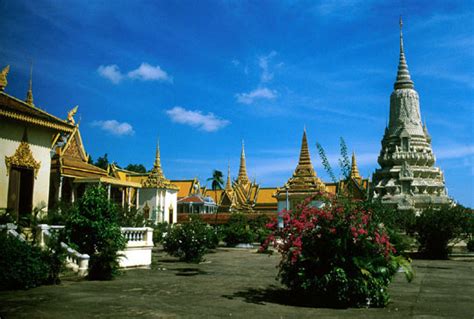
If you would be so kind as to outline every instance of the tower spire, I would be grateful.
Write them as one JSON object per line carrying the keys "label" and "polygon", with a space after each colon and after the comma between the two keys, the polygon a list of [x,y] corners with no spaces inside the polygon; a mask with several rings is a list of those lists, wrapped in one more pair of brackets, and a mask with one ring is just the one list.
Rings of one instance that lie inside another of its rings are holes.
{"label": "tower spire", "polygon": [[400,56],[396,81],[394,85],[394,90],[401,89],[414,89],[414,84],[410,76],[404,52],[403,37],[403,33],[402,31],[403,23],[401,15],[400,17],[399,23],[400,27]]}
{"label": "tower spire", "polygon": [[228,164],[228,168],[227,181],[225,186],[225,190],[228,191],[232,190],[231,180],[230,171],[230,164]]}
{"label": "tower spire", "polygon": [[242,148],[240,162],[239,172],[238,177],[238,181],[241,183],[248,183],[249,181],[246,169],[246,161],[244,147],[244,142],[242,139]]}
{"label": "tower spire", "polygon": [[33,100],[32,83],[32,78],[33,66],[33,62],[31,61],[30,69],[30,73],[29,88],[27,92],[27,96],[25,101],[27,104],[34,105]]}
{"label": "tower spire", "polygon": [[358,168],[356,160],[355,152],[353,152],[352,155],[352,162],[350,174],[350,177],[356,179],[360,179],[361,177]]}
{"label": "tower spire", "polygon": [[311,160],[309,151],[308,146],[306,134],[306,128],[304,128],[300,153],[299,161],[298,166],[310,165],[312,166]]}

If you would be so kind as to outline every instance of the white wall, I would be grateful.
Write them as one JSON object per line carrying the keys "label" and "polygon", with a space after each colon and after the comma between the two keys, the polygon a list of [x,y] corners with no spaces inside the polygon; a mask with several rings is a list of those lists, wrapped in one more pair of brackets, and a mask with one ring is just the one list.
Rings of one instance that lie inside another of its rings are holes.
{"label": "white wall", "polygon": [[[33,196],[33,208],[41,206],[45,206],[44,213],[48,205],[50,180],[51,154],[50,154],[53,131],[49,129],[33,126],[28,126],[27,131],[28,140],[34,159],[40,162],[40,168],[34,181]],[[5,156],[9,157],[14,155],[22,139],[25,126],[17,122],[9,121],[4,119],[0,119],[0,209],[6,208],[8,195],[9,176],[7,176],[7,168],[5,162]]]}
{"label": "white wall", "polygon": [[[140,190],[139,203],[140,209],[144,209],[143,208],[146,202],[150,208],[150,218],[155,210],[156,216],[155,222],[160,222],[177,223],[177,191],[175,190],[162,189],[150,188],[143,188]],[[169,220],[169,213],[170,205],[173,209],[172,221]],[[164,207],[164,214],[161,213],[161,211]]]}

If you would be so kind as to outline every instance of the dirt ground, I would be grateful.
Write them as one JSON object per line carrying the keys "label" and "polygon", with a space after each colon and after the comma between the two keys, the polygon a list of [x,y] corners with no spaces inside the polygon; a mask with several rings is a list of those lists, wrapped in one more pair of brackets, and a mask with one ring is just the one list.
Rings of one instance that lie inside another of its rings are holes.
{"label": "dirt ground", "polygon": [[402,273],[398,274],[389,288],[392,300],[388,307],[381,309],[338,309],[316,308],[295,304],[290,296],[275,279],[277,271],[278,255],[270,256],[255,253],[255,250],[219,248],[216,252],[206,256],[206,262],[199,264],[188,264],[179,262],[160,251],[155,252],[153,268],[128,270],[115,280],[107,282],[96,282],[81,280],[74,276],[65,276],[59,286],[44,286],[24,291],[0,292],[0,318],[89,318],[93,317],[110,318],[314,318],[474,318],[474,259],[439,261],[416,260],[412,263],[417,275],[412,283],[407,283]]}

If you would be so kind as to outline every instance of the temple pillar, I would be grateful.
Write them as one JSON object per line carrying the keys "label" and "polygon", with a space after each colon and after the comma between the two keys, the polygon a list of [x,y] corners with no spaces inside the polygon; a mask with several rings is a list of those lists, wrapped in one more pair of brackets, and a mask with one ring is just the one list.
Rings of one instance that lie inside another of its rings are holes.
{"label": "temple pillar", "polygon": [[111,184],[108,184],[107,187],[107,193],[108,199],[110,202],[111,196]]}
{"label": "temple pillar", "polygon": [[121,194],[122,192],[122,208],[125,208],[125,203],[126,191],[125,187],[122,187]]}
{"label": "temple pillar", "polygon": [[62,194],[63,180],[63,176],[60,176],[59,181],[58,189],[57,200],[59,204],[61,202]]}

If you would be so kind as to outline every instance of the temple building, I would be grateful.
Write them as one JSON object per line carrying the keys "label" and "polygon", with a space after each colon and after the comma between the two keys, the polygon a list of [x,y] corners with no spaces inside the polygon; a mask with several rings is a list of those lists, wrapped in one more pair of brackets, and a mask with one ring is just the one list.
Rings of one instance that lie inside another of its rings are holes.
{"label": "temple building", "polygon": [[139,208],[143,211],[145,218],[150,220],[155,223],[165,222],[170,223],[177,223],[177,197],[179,188],[164,176],[161,166],[160,152],[159,145],[157,145],[154,166],[146,178],[142,183],[142,187],[140,191],[139,200]]}
{"label": "temple building", "polygon": [[230,170],[229,168],[226,186],[220,198],[219,205],[219,212],[232,212],[253,213],[259,189],[259,185],[249,180],[247,173],[244,143],[242,143],[239,171],[237,179],[231,185]]}
{"label": "temple building", "polygon": [[60,135],[52,149],[53,155],[51,162],[51,170],[50,197],[49,206],[52,207],[61,202],[66,203],[73,203],[84,194],[86,188],[91,185],[103,185],[107,190],[108,198],[123,208],[130,208],[137,207],[137,191],[142,184],[131,181],[123,180],[112,174],[110,174],[110,170],[105,170],[89,163],[89,156],[85,150],[79,128],[79,124],[75,122],[74,115],[77,111],[77,106],[68,113],[67,123],[74,126],[74,130],[70,133],[64,133]]}
{"label": "temple building", "polygon": [[447,195],[443,174],[439,168],[434,166],[435,158],[431,146],[431,139],[426,126],[422,124],[420,112],[419,97],[414,88],[414,83],[411,79],[404,52],[402,28],[402,22],[400,18],[400,55],[397,75],[393,91],[390,97],[390,113],[389,124],[386,128],[381,142],[382,146],[378,160],[380,167],[373,175],[373,196],[375,200],[380,199],[383,204],[389,205],[401,210],[413,210],[418,211],[429,206],[434,207],[449,204],[451,201]]}
{"label": "temple building", "polygon": [[0,167],[0,211],[9,211],[18,222],[24,218],[28,219],[34,209],[41,213],[45,213],[48,206],[50,186],[51,154],[51,147],[62,134],[69,134],[74,131],[74,126],[48,113],[34,105],[31,75],[26,100],[23,101],[4,92],[7,85],[7,77],[9,65],[0,72],[0,157],[4,162]]}
{"label": "temple building", "polygon": [[[302,140],[299,161],[295,170],[292,176],[283,187],[277,189],[274,196],[278,202],[278,210],[279,212],[285,209],[291,209],[293,208],[307,198],[317,193],[326,192],[326,186],[317,176],[311,161],[306,134],[306,130],[304,130]],[[319,205],[315,201],[314,205]]]}
{"label": "temple building", "polygon": [[359,170],[357,164],[355,153],[353,153],[352,156],[351,166],[351,170],[348,177],[340,180],[336,183],[326,183],[326,189],[328,193],[351,197],[351,198],[360,200],[364,200],[368,198],[369,184],[369,178],[364,178],[360,175]]}

